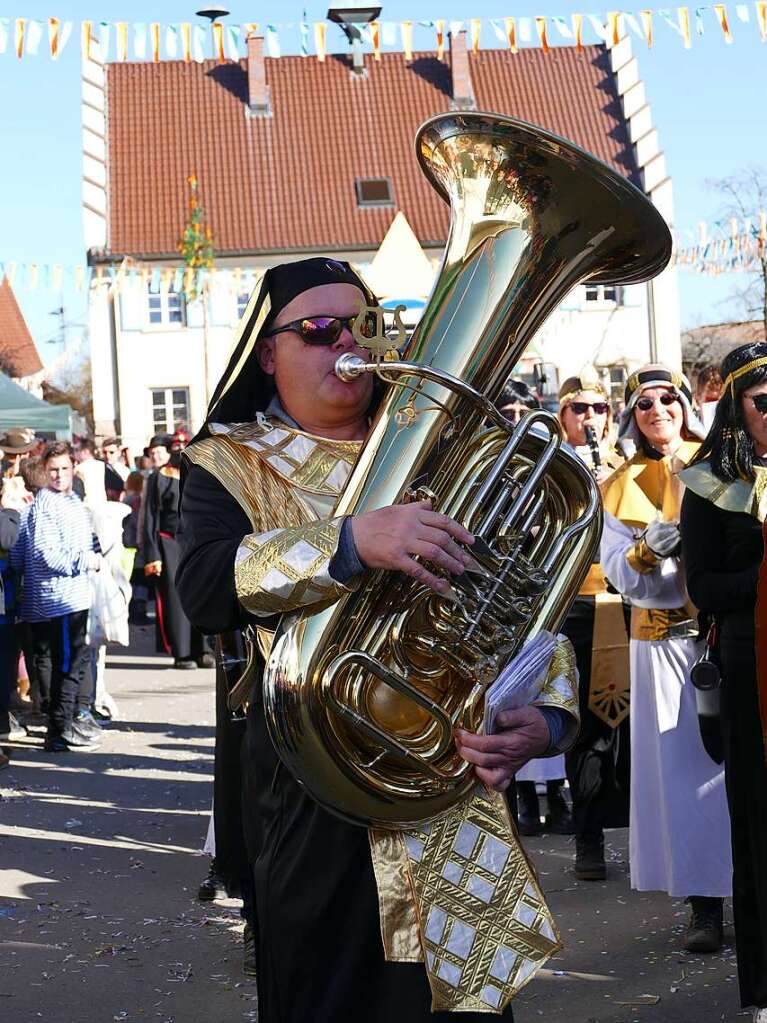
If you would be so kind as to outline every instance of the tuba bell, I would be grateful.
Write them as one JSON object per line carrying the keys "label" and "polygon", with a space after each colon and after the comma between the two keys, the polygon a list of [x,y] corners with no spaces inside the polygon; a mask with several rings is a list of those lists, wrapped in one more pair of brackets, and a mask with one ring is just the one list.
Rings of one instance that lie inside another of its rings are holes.
{"label": "tuba bell", "polygon": [[418,130],[415,153],[428,180],[451,208],[451,223],[441,269],[422,317],[401,359],[370,364],[350,354],[340,357],[335,372],[344,379],[372,372],[391,385],[337,507],[336,515],[358,514],[411,499],[431,497],[434,508],[456,519],[475,535],[476,570],[452,578],[453,598],[442,596],[400,573],[385,572],[320,613],[282,616],[264,675],[264,705],[271,737],[284,764],[322,806],[359,825],[399,828],[436,817],[465,798],[475,783],[472,767],[456,754],[452,730],[480,728],[485,690],[525,642],[542,629],[557,631],[593,560],[601,534],[601,504],[592,473],[562,441],[557,419],[545,411],[533,411],[513,428],[492,405],[537,328],[572,288],[585,281],[607,284],[642,282],[660,273],[670,258],[671,240],[666,224],[647,198],[619,174],[573,144],[530,124],[493,114],[460,112],[433,117]]}

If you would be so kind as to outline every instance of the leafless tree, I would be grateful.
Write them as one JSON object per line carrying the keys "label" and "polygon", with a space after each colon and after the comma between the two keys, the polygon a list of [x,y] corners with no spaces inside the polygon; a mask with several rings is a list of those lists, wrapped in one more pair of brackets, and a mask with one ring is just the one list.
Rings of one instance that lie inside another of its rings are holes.
{"label": "leafless tree", "polygon": [[[726,178],[709,181],[708,186],[721,195],[720,218],[729,220],[735,217],[742,226],[744,221],[750,221],[752,227],[759,231],[759,213],[767,210],[767,168],[752,167],[737,172]],[[744,272],[742,285],[734,287],[731,299],[737,304],[742,320],[758,320],[763,324],[765,341],[767,338],[767,245],[763,245],[752,270]]]}

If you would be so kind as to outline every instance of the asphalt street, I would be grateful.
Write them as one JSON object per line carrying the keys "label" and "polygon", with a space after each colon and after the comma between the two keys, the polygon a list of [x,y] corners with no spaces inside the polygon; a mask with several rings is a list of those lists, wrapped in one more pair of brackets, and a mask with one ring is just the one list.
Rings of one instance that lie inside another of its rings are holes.
{"label": "asphalt street", "polygon": [[[115,1021],[161,1021],[165,1023],[232,1023],[256,1019],[255,983],[241,971],[242,926],[236,902],[199,903],[196,891],[208,868],[202,853],[212,792],[213,744],[213,671],[174,671],[170,660],[152,654],[150,630],[134,629],[132,648],[110,653],[107,685],[119,704],[121,718],[106,729],[100,751],[80,754],[44,754],[41,735],[11,745],[12,764],[0,777],[0,1021],[12,1023],[111,1023]],[[518,1023],[550,1018],[579,1023],[714,1023],[749,1018],[739,1010],[729,904],[726,948],[719,956],[691,957],[680,951],[687,906],[662,894],[637,894],[629,889],[626,831],[608,834],[609,877],[605,883],[579,883],[572,874],[573,849],[570,838],[554,836],[526,840],[566,946],[517,998],[514,1011]]]}

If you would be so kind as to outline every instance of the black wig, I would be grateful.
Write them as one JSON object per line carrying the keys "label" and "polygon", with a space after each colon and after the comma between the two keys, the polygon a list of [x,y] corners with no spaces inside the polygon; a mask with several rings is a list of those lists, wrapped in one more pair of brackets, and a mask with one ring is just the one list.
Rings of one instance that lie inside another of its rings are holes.
{"label": "black wig", "polygon": [[[740,479],[755,480],[754,464],[755,454],[754,442],[746,428],[743,415],[742,398],[744,391],[767,380],[767,342],[761,341],[742,346],[729,353],[722,362],[721,375],[724,382],[724,391],[718,403],[711,428],[691,464],[706,461],[710,463],[712,473],[720,480],[727,483]],[[756,364],[744,371],[752,363]]]}

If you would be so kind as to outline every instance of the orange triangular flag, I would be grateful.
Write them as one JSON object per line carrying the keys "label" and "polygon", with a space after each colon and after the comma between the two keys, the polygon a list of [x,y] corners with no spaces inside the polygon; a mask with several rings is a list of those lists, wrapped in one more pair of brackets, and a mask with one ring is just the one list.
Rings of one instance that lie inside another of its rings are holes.
{"label": "orange triangular flag", "polygon": [[[445,19],[437,19],[435,24],[437,39],[437,56],[439,60],[442,60],[444,56],[444,37]],[[767,5],[767,0],[765,0],[765,4]]]}
{"label": "orange triangular flag", "polygon": [[21,59],[23,55],[26,18],[15,18],[15,47],[17,58]]}
{"label": "orange triangular flag", "polygon": [[58,55],[58,50],[60,30],[60,22],[58,18],[54,17],[48,17],[48,27],[50,54],[53,59],[56,59]]}
{"label": "orange triangular flag", "polygon": [[226,61],[224,46],[224,42],[223,23],[216,21],[212,22],[212,29],[214,45],[214,51],[219,62],[222,63]]}
{"label": "orange triangular flag", "polygon": [[653,15],[651,10],[640,10],[640,17],[644,34],[648,47],[651,48],[653,44],[653,23],[652,19]]}
{"label": "orange triangular flag", "polygon": [[152,59],[156,64],[160,59],[160,24],[156,22],[150,23],[150,36],[152,48]]}
{"label": "orange triangular flag", "polygon": [[691,37],[690,30],[689,11],[687,7],[681,7],[677,9],[678,22],[683,39],[685,48],[691,48]]}
{"label": "orange triangular flag", "polygon": [[516,33],[516,19],[513,17],[506,17],[504,21],[506,36],[512,53],[517,55],[518,51]]}
{"label": "orange triangular flag", "polygon": [[756,0],[756,8],[761,40],[764,43],[767,39],[767,0]]}
{"label": "orange triangular flag", "polygon": [[325,58],[325,49],[326,27],[325,22],[316,22],[314,26],[315,45],[318,61],[324,62]]}
{"label": "orange triangular flag", "polygon": [[471,36],[471,49],[474,54],[478,53],[479,47],[481,28],[481,19],[476,18],[472,18],[470,22]]}
{"label": "orange triangular flag", "polygon": [[725,43],[730,44],[734,41],[728,24],[727,9],[725,4],[714,4],[714,8],[725,38]]}
{"label": "orange triangular flag", "polygon": [[547,32],[547,18],[544,16],[536,16],[535,19],[536,27],[541,45],[544,53],[548,53],[550,48],[548,43]]}
{"label": "orange triangular flag", "polygon": [[92,21],[82,21],[82,32],[81,43],[82,55],[85,60],[91,60]]}
{"label": "orange triangular flag", "polygon": [[608,33],[613,46],[617,45],[620,39],[619,22],[619,12],[615,11],[607,12]]}
{"label": "orange triangular flag", "polygon": [[583,46],[582,34],[583,32],[583,15],[578,13],[572,15],[572,22],[577,51],[583,51]]}
{"label": "orange triangular flag", "polygon": [[380,39],[380,25],[378,21],[371,22],[372,42],[375,60],[380,62],[381,58]]}

